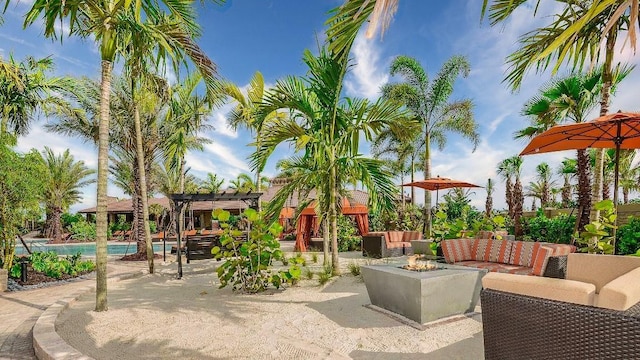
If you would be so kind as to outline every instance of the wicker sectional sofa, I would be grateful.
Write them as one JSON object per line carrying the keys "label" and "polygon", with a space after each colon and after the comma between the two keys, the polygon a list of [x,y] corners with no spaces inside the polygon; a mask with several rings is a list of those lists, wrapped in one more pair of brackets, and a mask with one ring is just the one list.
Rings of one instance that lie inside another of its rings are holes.
{"label": "wicker sectional sofa", "polygon": [[488,239],[454,239],[441,241],[441,245],[445,261],[452,264],[486,269],[493,272],[527,275],[535,275],[542,276],[547,266],[548,261],[551,256],[567,255],[576,251],[576,247],[572,245],[508,240]]}
{"label": "wicker sectional sofa", "polygon": [[640,257],[582,254],[575,253],[566,256],[566,279],[522,276],[492,272],[484,277],[481,297],[485,359],[640,359]]}
{"label": "wicker sectional sofa", "polygon": [[363,236],[362,237],[361,245],[363,256],[378,258],[400,256],[408,254],[412,254],[411,243],[412,240],[418,240],[422,239],[422,233],[418,231],[387,231],[383,232],[371,232]]}

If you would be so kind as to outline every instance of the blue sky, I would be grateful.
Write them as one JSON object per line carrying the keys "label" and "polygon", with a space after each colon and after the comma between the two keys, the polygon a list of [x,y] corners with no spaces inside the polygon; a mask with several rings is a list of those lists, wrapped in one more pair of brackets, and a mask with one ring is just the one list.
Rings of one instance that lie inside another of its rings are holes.
{"label": "blue sky", "polygon": [[[352,51],[353,67],[346,79],[345,95],[376,99],[384,82],[397,81],[388,75],[389,64],[398,54],[417,58],[433,78],[447,59],[455,55],[465,55],[472,66],[470,76],[457,80],[451,100],[470,98],[475,103],[474,115],[479,127],[481,142],[474,153],[468,141],[451,134],[443,151],[435,149],[432,156],[433,174],[468,181],[484,186],[490,177],[497,183],[493,204],[498,208],[504,208],[504,187],[496,175],[497,162],[520,152],[527,143],[513,138],[513,133],[529,124],[529,120],[519,114],[523,105],[550,78],[550,74],[528,73],[519,93],[512,93],[502,82],[506,68],[504,58],[516,49],[518,36],[550,20],[543,15],[553,13],[553,2],[542,2],[538,17],[533,18],[532,8],[520,8],[506,24],[495,27],[480,21],[480,0],[421,1],[415,0],[401,0],[398,12],[384,38],[366,39],[359,34]],[[337,0],[230,0],[222,7],[209,4],[198,8],[203,35],[197,42],[218,66],[220,75],[244,87],[255,72],[261,70],[268,85],[287,75],[304,75],[306,69],[301,60],[304,49],[316,50],[318,42],[322,42],[324,25],[329,10],[342,3]],[[76,38],[64,38],[63,42],[43,39],[41,22],[23,31],[22,18],[32,1],[21,1],[11,3],[0,31],[0,54],[6,58],[11,52],[18,60],[28,55],[36,57],[51,56],[56,64],[55,74],[99,77],[99,55],[93,42]],[[203,151],[187,155],[187,163],[194,175],[204,179],[206,172],[213,172],[227,180],[234,179],[240,172],[250,172],[246,159],[253,149],[247,145],[253,139],[247,131],[234,132],[226,126],[225,116],[233,105],[229,104],[215,111],[208,120],[216,129],[204,135],[214,141]],[[29,135],[19,139],[19,150],[26,151],[32,148],[42,150],[45,144],[60,153],[69,147],[76,158],[95,168],[98,150],[73,138],[47,133],[40,126],[48,120],[43,118],[34,124]],[[637,110],[637,87],[640,74],[637,69],[622,84],[611,106],[612,110]],[[564,157],[574,155],[570,151],[524,157],[523,184],[534,181],[534,166],[545,160],[555,169]],[[292,153],[290,149],[282,146],[270,160],[265,172],[267,176],[276,175],[275,161]],[[83,202],[72,207],[74,211],[95,204],[95,186],[84,188]],[[472,197],[474,206],[482,208],[487,193],[482,189],[477,189]],[[637,63],[637,57],[627,50],[617,53],[617,61]],[[122,192],[110,184],[109,195],[123,197]],[[418,199],[422,199],[422,190],[417,190]],[[368,146],[362,146],[362,151],[368,154]],[[532,201],[527,199],[524,206],[529,207]],[[424,178],[420,172],[415,178]]]}

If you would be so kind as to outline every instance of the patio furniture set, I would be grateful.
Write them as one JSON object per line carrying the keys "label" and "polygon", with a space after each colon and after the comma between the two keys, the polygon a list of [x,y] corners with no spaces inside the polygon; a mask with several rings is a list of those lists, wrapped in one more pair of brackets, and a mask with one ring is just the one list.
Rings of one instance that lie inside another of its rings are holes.
{"label": "patio furniture set", "polygon": [[490,239],[455,239],[441,242],[445,264],[438,264],[442,270],[429,272],[414,272],[402,269],[396,264],[362,266],[362,272],[372,304],[398,314],[402,318],[408,319],[424,328],[426,323],[445,317],[473,312],[479,297],[482,307],[485,359],[640,359],[640,257],[574,253],[576,248],[570,245]]}

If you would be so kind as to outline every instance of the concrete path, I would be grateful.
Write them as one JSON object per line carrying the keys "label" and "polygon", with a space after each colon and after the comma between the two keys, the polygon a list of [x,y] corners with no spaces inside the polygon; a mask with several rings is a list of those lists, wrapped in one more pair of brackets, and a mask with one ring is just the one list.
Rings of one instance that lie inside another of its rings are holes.
{"label": "concrete path", "polygon": [[[95,285],[95,276],[85,280],[80,280],[61,285],[52,286],[33,290],[0,293],[0,359],[36,359],[33,347],[32,330],[35,323],[44,310],[62,298],[67,297],[82,290]],[[139,273],[147,268],[147,262],[129,262],[109,261],[108,266],[108,277],[112,279],[123,275]]]}

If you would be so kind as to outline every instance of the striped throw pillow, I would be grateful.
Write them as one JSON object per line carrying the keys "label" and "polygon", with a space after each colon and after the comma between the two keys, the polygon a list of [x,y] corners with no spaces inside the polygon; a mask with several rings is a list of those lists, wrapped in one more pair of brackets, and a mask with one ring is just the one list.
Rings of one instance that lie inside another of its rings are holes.
{"label": "striped throw pillow", "polygon": [[544,246],[540,246],[536,254],[535,253],[535,258],[533,264],[533,268],[532,273],[533,275],[542,276],[547,264],[549,258],[552,254],[554,250],[552,248]]}
{"label": "striped throw pillow", "polygon": [[448,240],[445,240],[441,242],[442,251],[446,262],[453,263],[462,261],[473,260],[471,252],[471,239],[452,239]]}
{"label": "striped throw pillow", "polygon": [[534,257],[540,247],[540,243],[534,242],[516,241],[512,241],[512,246],[508,263],[509,264],[521,266],[532,267],[534,261]]}

